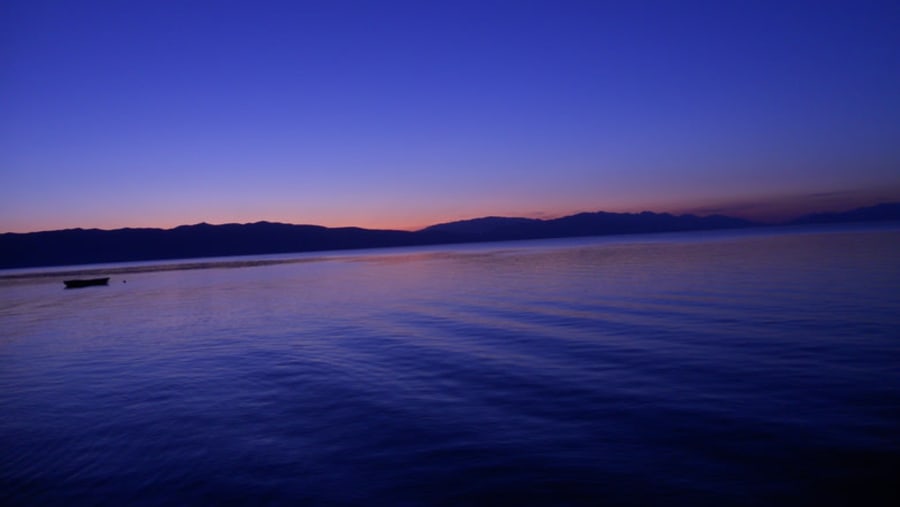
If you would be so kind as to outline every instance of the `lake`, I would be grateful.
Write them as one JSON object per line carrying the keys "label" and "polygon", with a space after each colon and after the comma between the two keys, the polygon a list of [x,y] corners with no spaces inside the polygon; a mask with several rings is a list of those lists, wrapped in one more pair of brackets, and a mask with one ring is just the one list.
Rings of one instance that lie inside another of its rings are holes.
{"label": "lake", "polygon": [[[900,225],[857,229],[816,227],[589,238],[66,268],[0,273],[0,502],[4,505],[717,505],[899,505],[894,483],[900,469]],[[112,278],[109,286],[64,290],[63,278],[101,272]]]}

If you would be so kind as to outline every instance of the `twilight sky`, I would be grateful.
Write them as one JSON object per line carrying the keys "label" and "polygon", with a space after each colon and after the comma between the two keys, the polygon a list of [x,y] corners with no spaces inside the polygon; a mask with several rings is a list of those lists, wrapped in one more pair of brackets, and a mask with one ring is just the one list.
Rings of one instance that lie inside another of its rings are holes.
{"label": "twilight sky", "polygon": [[894,1],[502,1],[324,1],[4,0],[0,6],[0,233],[80,227],[169,227],[181,224],[269,221],[412,229],[438,222],[488,215],[551,217],[582,211],[661,211],[730,214],[763,220],[900,199],[900,2]]}

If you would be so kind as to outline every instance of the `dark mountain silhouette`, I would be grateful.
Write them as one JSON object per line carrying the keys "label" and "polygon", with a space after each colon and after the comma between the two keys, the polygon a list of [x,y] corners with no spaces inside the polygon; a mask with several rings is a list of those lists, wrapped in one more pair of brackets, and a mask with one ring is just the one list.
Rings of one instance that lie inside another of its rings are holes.
{"label": "dark mountain silhouette", "polygon": [[[342,228],[262,222],[247,224],[208,225],[204,223],[177,227],[173,229],[131,228],[112,230],[74,229],[29,233],[0,233],[0,269],[136,261],[267,254],[474,242],[640,233],[665,232],[749,227],[761,225],[746,220],[718,215],[704,217],[645,212],[636,214],[597,212],[578,214],[550,220],[519,218],[489,217],[435,225],[419,231],[374,230],[350,227]],[[854,221],[900,220],[900,203],[890,203],[841,213],[811,215],[792,222],[797,224]]]}
{"label": "dark mountain silhouette", "polygon": [[469,236],[486,236],[494,234],[502,230],[515,227],[525,228],[530,227],[537,227],[544,221],[536,219],[521,218],[499,217],[493,216],[439,224],[428,227],[422,232],[429,232],[452,235]]}
{"label": "dark mountain silhouette", "polygon": [[329,228],[318,226],[259,222],[251,224],[233,224],[217,225],[201,224],[177,227],[169,230],[155,229],[119,229],[115,230],[77,229],[20,234],[0,234],[0,268],[6,268],[170,259],[264,254],[412,245],[421,244],[422,239],[410,232],[374,230],[355,228]]}
{"label": "dark mountain silhouette", "polygon": [[550,220],[539,220],[535,219],[490,217],[436,225],[426,228],[423,232],[441,233],[465,241],[505,240],[546,238],[677,231],[745,227],[756,225],[746,220],[721,216],[698,217],[693,215],[683,215],[677,216],[666,213],[662,214],[647,212],[637,214],[621,213],[595,212],[578,214]]}
{"label": "dark mountain silhouette", "polygon": [[849,222],[867,222],[890,221],[900,220],[900,202],[882,203],[874,206],[859,208],[844,212],[833,213],[835,212],[813,214],[804,216],[790,222],[796,224],[840,223]]}

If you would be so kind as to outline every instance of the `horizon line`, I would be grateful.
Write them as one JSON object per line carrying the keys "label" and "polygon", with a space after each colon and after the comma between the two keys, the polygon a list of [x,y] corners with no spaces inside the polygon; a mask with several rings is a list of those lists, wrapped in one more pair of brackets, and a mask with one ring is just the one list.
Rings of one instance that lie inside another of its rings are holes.
{"label": "horizon line", "polygon": [[805,217],[824,214],[839,213],[885,205],[900,204],[900,201],[879,201],[873,204],[848,208],[797,214],[781,220],[764,220],[747,218],[707,208],[710,212],[705,213],[694,211],[654,211],[646,209],[639,211],[623,211],[619,212],[602,210],[589,211],[583,210],[542,217],[531,217],[524,215],[484,215],[461,219],[437,222],[415,228],[392,228],[364,227],[356,225],[326,225],[311,223],[300,223],[265,219],[242,222],[233,221],[219,222],[202,221],[191,223],[182,223],[171,226],[126,226],[106,228],[102,227],[69,227],[57,229],[48,229],[25,231],[4,231],[0,234],[30,234],[71,231],[83,231],[150,230],[168,231],[184,227],[192,227],[206,225],[215,227],[233,225],[273,224],[295,226],[319,227],[327,229],[359,229],[377,231],[390,231],[416,233],[434,226],[446,224],[493,218],[508,219],[525,219],[539,221],[550,221],[562,218],[584,214],[605,213],[623,215],[638,215],[646,213],[662,215],[709,217],[718,216],[742,219],[757,225],[784,225]]}

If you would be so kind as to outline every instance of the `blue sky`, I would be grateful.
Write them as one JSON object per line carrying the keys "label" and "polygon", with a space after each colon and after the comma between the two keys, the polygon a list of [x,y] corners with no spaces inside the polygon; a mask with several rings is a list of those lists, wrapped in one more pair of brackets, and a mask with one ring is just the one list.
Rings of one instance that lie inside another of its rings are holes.
{"label": "blue sky", "polygon": [[488,215],[548,217],[583,211],[721,212],[771,220],[809,211],[846,208],[900,197],[900,2],[635,1],[624,2],[163,1],[77,1],[6,0],[0,9],[0,232],[86,227],[169,227],[185,223],[273,221],[411,229],[438,222]]}

